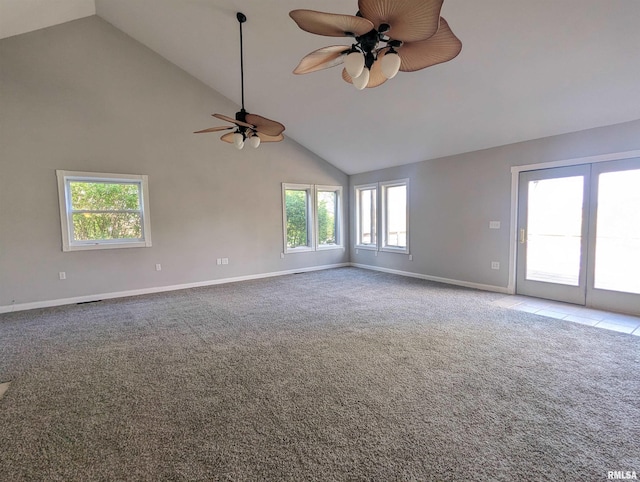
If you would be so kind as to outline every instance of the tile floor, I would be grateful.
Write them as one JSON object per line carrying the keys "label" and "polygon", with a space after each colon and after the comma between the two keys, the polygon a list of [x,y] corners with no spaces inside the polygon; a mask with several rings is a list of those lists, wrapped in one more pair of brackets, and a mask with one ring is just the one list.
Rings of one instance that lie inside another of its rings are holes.
{"label": "tile floor", "polygon": [[543,316],[570,321],[604,329],[640,336],[640,317],[592,309],[581,306],[553,301],[517,295],[510,295],[493,302],[492,304],[506,308],[533,313]]}

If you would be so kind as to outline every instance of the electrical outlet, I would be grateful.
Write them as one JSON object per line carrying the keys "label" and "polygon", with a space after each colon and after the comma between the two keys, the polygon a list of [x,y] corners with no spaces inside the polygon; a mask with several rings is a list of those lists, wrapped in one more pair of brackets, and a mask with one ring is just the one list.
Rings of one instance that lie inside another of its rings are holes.
{"label": "electrical outlet", "polygon": [[59,271],[59,279],[62,280],[66,280],[66,272],[61,271],[60,273]]}
{"label": "electrical outlet", "polygon": [[357,249],[355,249],[355,253],[356,255],[359,254],[359,250]]}
{"label": "electrical outlet", "polygon": [[500,268],[500,263],[496,261],[492,261],[491,264],[491,269],[494,270],[499,270]]}
{"label": "electrical outlet", "polygon": [[162,268],[160,263],[157,263],[155,266],[156,271],[161,271]]}
{"label": "electrical outlet", "polygon": [[412,253],[411,255],[410,253],[408,257],[409,261],[412,261],[413,259]]}
{"label": "electrical outlet", "polygon": [[285,258],[285,254],[284,253],[280,253],[280,258],[283,259]]}
{"label": "electrical outlet", "polygon": [[227,258],[222,258],[222,265],[228,265],[229,263],[229,259]]}

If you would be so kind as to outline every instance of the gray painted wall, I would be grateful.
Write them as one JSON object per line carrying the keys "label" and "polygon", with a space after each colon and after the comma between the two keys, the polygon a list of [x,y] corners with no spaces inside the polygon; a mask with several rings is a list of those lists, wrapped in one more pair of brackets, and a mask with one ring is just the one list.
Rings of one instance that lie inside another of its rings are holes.
{"label": "gray painted wall", "polygon": [[[0,308],[4,306],[174,285],[348,262],[348,251],[337,250],[279,256],[283,250],[281,182],[341,185],[347,193],[348,176],[291,140],[240,151],[218,140],[217,134],[195,135],[191,132],[218,124],[209,114],[218,112],[233,116],[239,107],[99,18],[91,17],[0,41]],[[153,247],[63,253],[55,169],[149,175]],[[217,266],[216,258],[227,257],[230,265]],[[66,271],[67,280],[58,280],[59,271]],[[161,263],[162,271],[155,271],[155,263]]]}
{"label": "gray painted wall", "polygon": [[[350,194],[353,220],[355,216],[354,186],[362,184],[405,178],[410,178],[410,230],[409,245],[413,260],[402,254],[379,252],[377,256],[371,251],[360,250],[356,255],[354,245],[356,238],[355,226],[351,226],[351,262],[438,278],[507,289],[510,240],[511,167],[565,160],[640,149],[640,120],[626,123],[524,142],[480,151],[350,176]],[[489,221],[501,221],[501,230],[489,230]],[[501,267],[499,271],[489,269],[491,261],[499,261]]]}

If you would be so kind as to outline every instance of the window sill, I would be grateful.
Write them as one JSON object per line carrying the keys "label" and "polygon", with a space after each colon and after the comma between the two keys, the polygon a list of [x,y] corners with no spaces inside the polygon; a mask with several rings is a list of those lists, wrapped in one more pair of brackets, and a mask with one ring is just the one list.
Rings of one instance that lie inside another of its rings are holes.
{"label": "window sill", "polygon": [[62,247],[64,252],[76,251],[95,250],[112,249],[129,248],[152,247],[151,242],[143,242],[130,242],[108,243],[97,243],[93,244],[87,243],[66,245]]}
{"label": "window sill", "polygon": [[292,254],[306,252],[311,252],[316,251],[311,247],[299,247],[297,248],[288,248],[285,250],[285,254]]}
{"label": "window sill", "polygon": [[318,251],[333,250],[344,250],[344,246],[338,245],[328,245],[324,246],[318,246],[317,249]]}
{"label": "window sill", "polygon": [[367,245],[355,245],[355,249],[362,250],[376,251],[378,250],[377,246]]}
{"label": "window sill", "polygon": [[383,247],[379,250],[382,252],[394,253],[399,254],[405,254],[405,255],[409,254],[409,252],[408,248],[401,248],[387,247]]}

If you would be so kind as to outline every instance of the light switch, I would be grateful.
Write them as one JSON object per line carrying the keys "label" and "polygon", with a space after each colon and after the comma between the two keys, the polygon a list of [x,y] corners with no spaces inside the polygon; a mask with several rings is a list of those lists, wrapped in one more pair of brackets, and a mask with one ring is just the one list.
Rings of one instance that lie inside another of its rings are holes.
{"label": "light switch", "polygon": [[490,221],[489,224],[489,228],[492,229],[500,229],[501,225],[501,222],[499,221]]}

